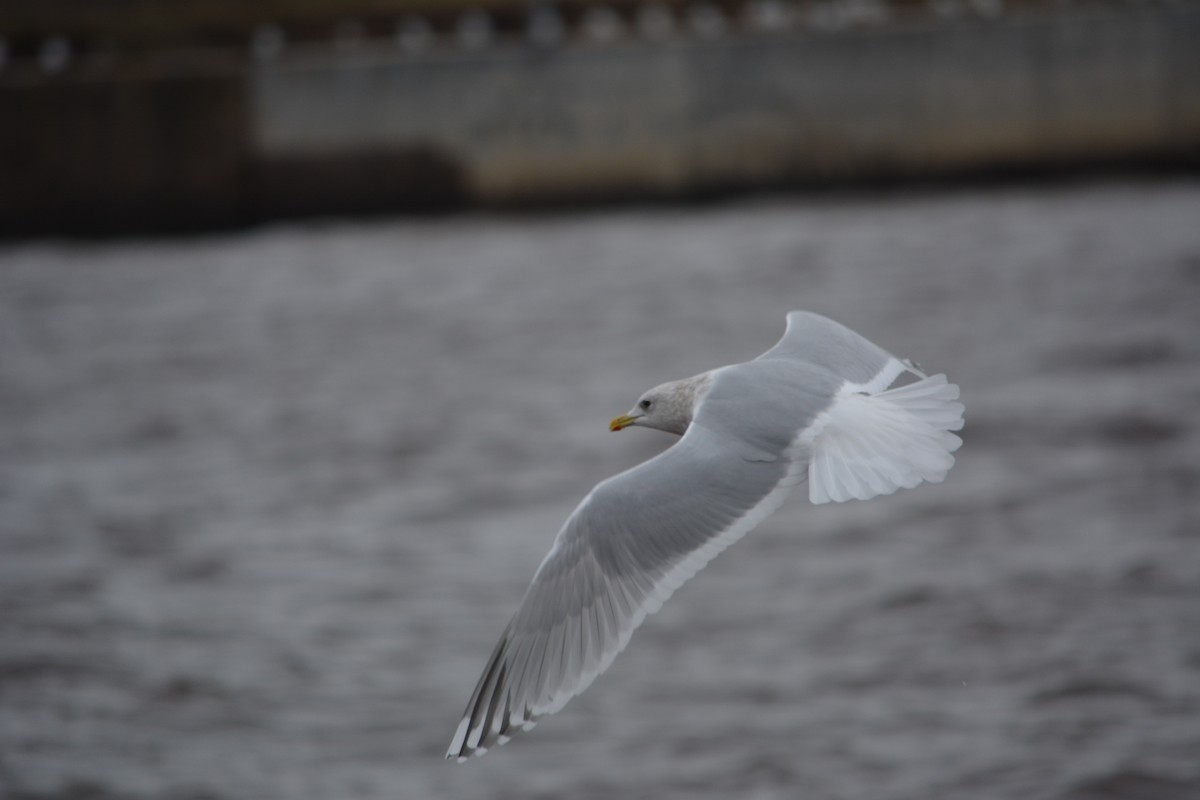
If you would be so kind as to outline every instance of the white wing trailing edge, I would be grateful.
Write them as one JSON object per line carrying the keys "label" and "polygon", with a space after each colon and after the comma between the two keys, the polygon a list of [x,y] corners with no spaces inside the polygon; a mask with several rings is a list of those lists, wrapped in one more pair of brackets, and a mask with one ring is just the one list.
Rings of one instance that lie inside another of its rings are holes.
{"label": "white wing trailing edge", "polygon": [[963,442],[953,431],[962,429],[964,406],[958,401],[959,388],[940,374],[876,394],[865,393],[861,384],[846,383],[806,435],[812,442],[812,453],[808,471],[810,500],[815,504],[869,498],[893,493],[900,488],[913,488],[923,481],[941,482],[955,461],[953,454]]}

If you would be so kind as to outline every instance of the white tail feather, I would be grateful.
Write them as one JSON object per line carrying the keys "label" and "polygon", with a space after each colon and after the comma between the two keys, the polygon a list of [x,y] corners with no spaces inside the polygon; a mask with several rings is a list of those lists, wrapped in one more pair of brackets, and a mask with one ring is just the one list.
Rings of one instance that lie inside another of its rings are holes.
{"label": "white tail feather", "polygon": [[922,481],[940,482],[954,463],[953,453],[961,446],[961,439],[951,432],[962,428],[964,406],[958,402],[959,389],[942,375],[935,375],[898,388],[871,395],[857,391],[855,386],[848,384],[814,426],[813,451],[809,467],[810,500],[814,503],[863,499],[892,493],[899,488],[913,488]]}

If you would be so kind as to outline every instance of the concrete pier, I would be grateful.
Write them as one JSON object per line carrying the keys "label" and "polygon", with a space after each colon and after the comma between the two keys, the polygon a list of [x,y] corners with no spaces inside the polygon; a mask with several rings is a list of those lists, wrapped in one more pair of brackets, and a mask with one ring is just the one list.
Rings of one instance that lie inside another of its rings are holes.
{"label": "concrete pier", "polygon": [[1099,11],[1015,20],[794,35],[658,44],[639,42],[602,48],[573,47],[547,52],[513,47],[477,56],[449,56],[416,62],[370,56],[350,65],[315,56],[253,74],[254,149],[267,157],[395,149],[425,150],[455,165],[470,198],[491,203],[619,194],[672,196],[719,188],[783,185],[826,180],[938,174],[1010,166],[1032,166],[1196,151],[1200,141],[1200,12],[1191,10]]}
{"label": "concrete pier", "polygon": [[0,72],[0,233],[202,227],[293,215],[384,210],[417,210],[623,198],[682,198],[720,191],[1146,160],[1200,163],[1200,4],[1079,9],[940,21],[930,17],[836,30],[808,29],[596,43],[574,38],[543,46],[509,40],[478,49],[435,48],[417,55],[378,45],[353,50],[295,46],[270,62],[164,73],[81,72],[50,76]]}

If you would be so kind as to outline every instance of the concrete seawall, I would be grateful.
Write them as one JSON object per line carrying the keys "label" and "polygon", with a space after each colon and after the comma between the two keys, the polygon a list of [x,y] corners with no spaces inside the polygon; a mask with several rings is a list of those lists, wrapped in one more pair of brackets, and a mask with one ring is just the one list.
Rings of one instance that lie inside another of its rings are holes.
{"label": "concrete seawall", "polygon": [[[657,42],[569,43],[551,49],[504,43],[476,52],[435,52],[419,57],[368,49],[352,55],[297,49],[278,62],[207,78],[0,81],[0,217],[3,229],[75,228],[90,204],[102,204],[106,228],[145,221],[246,220],[310,213],[532,203],[629,197],[672,198],[723,190],[1145,159],[1200,162],[1200,4],[1032,14],[989,21],[925,22],[834,32],[793,32]],[[132,186],[126,165],[139,165],[145,179]]]}
{"label": "concrete seawall", "polygon": [[1172,152],[1195,152],[1200,139],[1200,9],[1094,12],[1011,21],[825,34],[770,36],[722,41],[564,49],[550,52],[516,48],[474,57],[453,56],[416,63],[370,58],[336,67],[321,57],[254,74],[255,150],[269,157],[400,147],[427,148],[459,166],[470,197],[490,202],[620,193],[676,196],[712,187],[749,186],[1117,158]]}

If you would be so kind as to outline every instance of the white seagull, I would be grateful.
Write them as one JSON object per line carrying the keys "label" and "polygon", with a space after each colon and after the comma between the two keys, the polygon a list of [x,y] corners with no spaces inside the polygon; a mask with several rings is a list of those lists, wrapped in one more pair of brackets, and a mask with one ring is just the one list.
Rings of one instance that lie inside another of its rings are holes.
{"label": "white seagull", "polygon": [[964,425],[958,387],[941,375],[927,376],[912,362],[895,357],[839,323],[811,312],[790,312],[784,338],[757,359],[663,384],[644,393],[628,413],[611,420],[611,431],[642,425],[682,436],[677,443],[659,455],[596,486],[566,521],[489,659],[446,754],[461,761],[507,741],[516,729],[529,730],[540,717],[557,712],[611,664],[640,623],[712,558],[777,510],[790,490],[807,479],[812,503],[868,498],[944,479],[962,440],[953,433]]}

